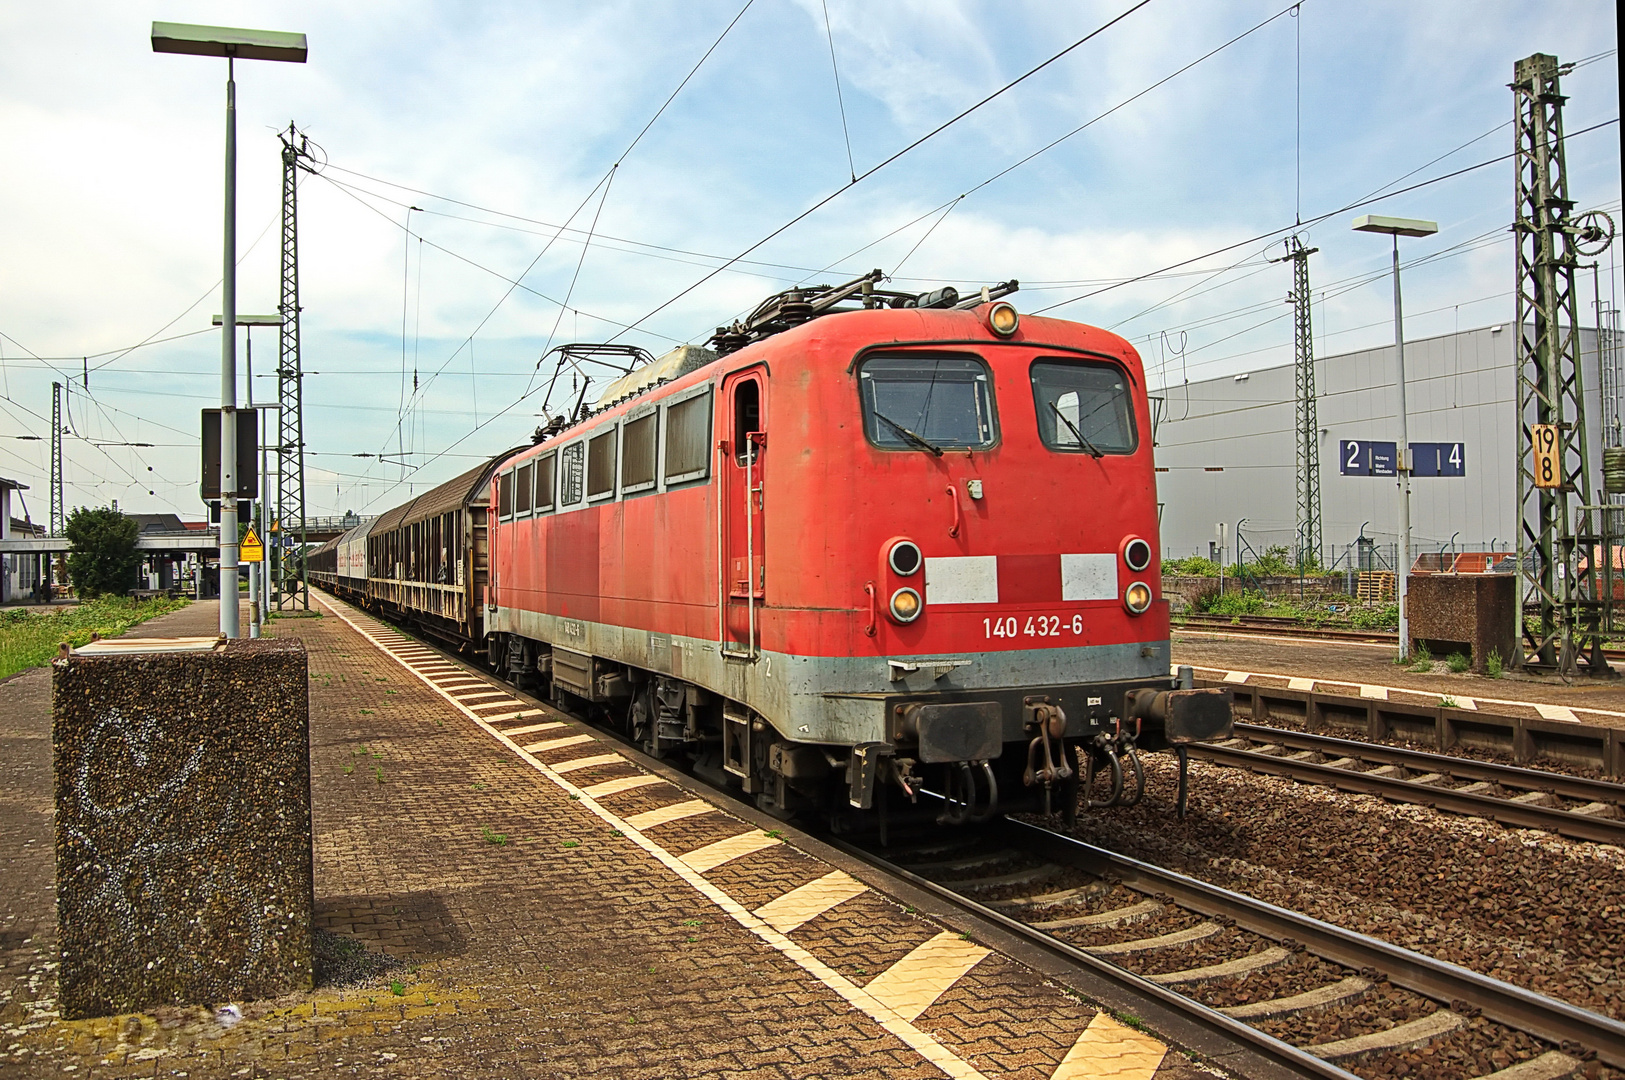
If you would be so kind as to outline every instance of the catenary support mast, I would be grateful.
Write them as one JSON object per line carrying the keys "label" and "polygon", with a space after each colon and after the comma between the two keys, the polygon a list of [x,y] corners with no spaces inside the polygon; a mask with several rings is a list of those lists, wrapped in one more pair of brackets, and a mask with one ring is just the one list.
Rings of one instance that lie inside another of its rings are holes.
{"label": "catenary support mast", "polygon": [[[1519,665],[1571,673],[1605,674],[1610,671],[1602,652],[1603,605],[1593,553],[1603,540],[1591,526],[1591,500],[1575,274],[1578,254],[1564,155],[1559,63],[1555,55],[1535,54],[1514,65],[1515,136],[1516,348],[1518,431],[1517,481],[1519,508],[1516,621],[1520,648]],[[1537,439],[1549,440],[1557,462],[1550,475],[1538,467]]]}
{"label": "catenary support mast", "polygon": [[1299,562],[1311,561],[1317,565],[1322,554],[1321,480],[1312,323],[1308,259],[1318,248],[1305,249],[1296,235],[1288,239],[1294,272],[1292,300],[1294,305],[1297,445],[1296,460],[1296,514],[1300,540]]}
{"label": "catenary support mast", "polygon": [[292,125],[281,135],[283,172],[282,203],[281,292],[279,313],[283,319],[279,339],[278,385],[279,393],[278,484],[276,510],[277,534],[269,543],[276,584],[276,605],[280,611],[285,603],[309,609],[308,580],[305,573],[306,513],[299,306],[297,239],[297,185],[301,159],[309,159],[307,139]]}

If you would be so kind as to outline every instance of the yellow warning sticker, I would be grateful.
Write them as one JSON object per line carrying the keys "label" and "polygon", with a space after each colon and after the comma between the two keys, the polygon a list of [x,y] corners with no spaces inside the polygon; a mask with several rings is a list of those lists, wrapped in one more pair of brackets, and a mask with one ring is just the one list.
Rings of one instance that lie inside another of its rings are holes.
{"label": "yellow warning sticker", "polygon": [[264,546],[251,525],[240,545],[239,559],[243,562],[259,562],[264,560]]}

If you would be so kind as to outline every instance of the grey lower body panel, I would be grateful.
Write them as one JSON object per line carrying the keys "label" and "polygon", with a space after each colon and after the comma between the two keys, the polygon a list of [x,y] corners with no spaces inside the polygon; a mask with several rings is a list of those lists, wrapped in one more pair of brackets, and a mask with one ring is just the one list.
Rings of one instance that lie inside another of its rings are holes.
{"label": "grey lower body panel", "polygon": [[506,632],[561,648],[676,677],[754,709],[789,740],[844,746],[893,740],[892,720],[898,703],[996,701],[1002,706],[1004,742],[1024,739],[1020,707],[1025,696],[1044,695],[1068,713],[1068,735],[1081,734],[1123,716],[1124,694],[1132,688],[1170,686],[1169,642],[1165,640],[1096,646],[894,657],[804,657],[764,650],[750,660],[728,657],[716,641],[673,635],[511,608],[487,609],[486,625],[489,632]]}

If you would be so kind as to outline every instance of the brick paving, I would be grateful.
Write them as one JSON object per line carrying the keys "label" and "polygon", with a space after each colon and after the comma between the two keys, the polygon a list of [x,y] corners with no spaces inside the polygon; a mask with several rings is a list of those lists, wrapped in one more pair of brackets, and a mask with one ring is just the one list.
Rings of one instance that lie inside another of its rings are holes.
{"label": "brick paving", "polygon": [[[69,1023],[54,1016],[49,671],[37,669],[0,687],[0,1076],[304,1077],[320,1075],[554,1077],[936,1077],[944,1074],[913,1045],[857,1007],[839,985],[861,984],[943,928],[870,889],[792,930],[790,952],[777,948],[649,852],[651,841],[678,855],[750,828],[715,810],[650,828],[647,841],[625,834],[474,723],[336,617],[275,620],[271,633],[304,639],[310,651],[317,920],[325,931],[403,964],[367,982],[241,1006],[241,1021],[201,1007]],[[1080,1055],[1108,1029],[1093,1008],[1015,962],[993,953],[928,1006],[915,1025],[983,1075],[1042,1078],[1054,1075],[1195,1076],[1195,1066],[1133,1031],[1132,1052],[1079,1073]],[[789,845],[776,843],[708,870],[704,878],[747,911],[826,874],[831,867]],[[207,635],[218,622],[215,606],[205,602],[143,625],[138,636]],[[693,799],[665,782],[603,797],[601,806],[624,816]],[[568,773],[572,785],[638,773],[622,763]],[[614,749],[597,742],[539,755],[559,763]],[[812,976],[820,964],[836,970],[835,983]]]}

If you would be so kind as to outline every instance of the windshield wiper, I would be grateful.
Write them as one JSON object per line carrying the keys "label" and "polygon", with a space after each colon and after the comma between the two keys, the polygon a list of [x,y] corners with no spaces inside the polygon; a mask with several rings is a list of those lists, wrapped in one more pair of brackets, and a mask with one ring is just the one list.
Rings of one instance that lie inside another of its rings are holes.
{"label": "windshield wiper", "polygon": [[1055,414],[1077,438],[1093,457],[1098,459],[1104,456],[1102,451],[1097,448],[1091,441],[1086,438],[1075,424],[1063,414],[1053,400],[1049,402],[1050,408]]}
{"label": "windshield wiper", "polygon": [[943,456],[943,450],[918,434],[875,410],[872,415],[888,425],[909,443],[938,457]]}

